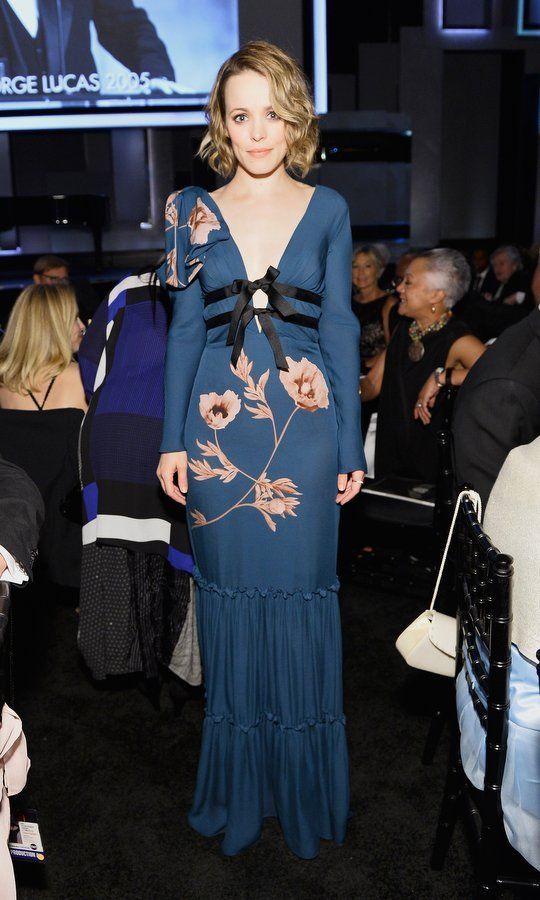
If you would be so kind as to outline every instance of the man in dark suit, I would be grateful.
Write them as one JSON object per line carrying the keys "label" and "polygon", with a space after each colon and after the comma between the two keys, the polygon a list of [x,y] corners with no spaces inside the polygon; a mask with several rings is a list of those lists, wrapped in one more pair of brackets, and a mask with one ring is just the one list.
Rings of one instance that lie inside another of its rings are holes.
{"label": "man in dark suit", "polygon": [[458,393],[453,422],[453,431],[457,484],[467,484],[479,492],[485,505],[500,470],[509,452],[515,447],[529,443],[540,435],[540,309],[536,308],[523,320],[505,331],[472,368]]}
{"label": "man in dark suit", "polygon": [[488,294],[493,295],[499,286],[490,263],[489,255],[485,247],[480,246],[473,249],[470,259],[473,276],[471,283],[470,290],[477,294],[481,295]]}
{"label": "man in dark suit", "polygon": [[32,480],[20,468],[0,457],[0,580],[23,585],[31,576],[32,566],[36,553],[40,527],[43,521],[44,513],[43,501],[40,492]]}
{"label": "man in dark suit", "polygon": [[88,76],[97,70],[91,51],[90,36],[90,23],[94,22],[101,45],[126,67],[136,73],[149,72],[151,78],[174,82],[175,74],[165,47],[144,10],[135,6],[132,0],[26,0],[0,0],[0,74],[8,77],[49,74],[57,76],[70,73]]}
{"label": "man in dark suit", "polygon": [[[510,245],[498,247],[491,256],[492,269],[485,266],[487,254],[478,248],[475,252],[479,257],[478,263],[473,257],[473,269],[476,268],[469,293],[454,309],[454,314],[465,322],[476,336],[484,342],[497,337],[505,330],[523,319],[535,307],[530,287],[530,276],[524,271],[521,256],[517,248]],[[480,274],[478,270],[479,265],[484,267]]]}

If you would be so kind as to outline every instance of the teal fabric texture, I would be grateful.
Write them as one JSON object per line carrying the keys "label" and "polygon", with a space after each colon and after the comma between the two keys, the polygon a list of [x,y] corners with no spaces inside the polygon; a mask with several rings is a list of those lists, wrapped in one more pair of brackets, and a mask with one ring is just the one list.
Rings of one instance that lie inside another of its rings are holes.
{"label": "teal fabric texture", "polygon": [[[343,843],[349,811],[348,766],[342,695],[341,638],[336,567],[339,506],[335,501],[338,474],[365,468],[360,425],[358,323],[351,309],[351,233],[347,205],[339,193],[317,186],[277,265],[250,283],[242,257],[216,202],[204,189],[192,186],[170,196],[166,208],[167,259],[160,273],[175,302],[168,340],[165,383],[165,418],[162,452],[186,450],[189,464],[188,519],[196,569],[198,623],[206,690],[206,709],[195,797],[188,821],[201,835],[223,834],[222,851],[232,856],[259,839],[265,816],[277,816],[290,850],[304,859],[318,855],[320,838]],[[254,314],[252,296],[258,285],[268,296],[267,310]]]}

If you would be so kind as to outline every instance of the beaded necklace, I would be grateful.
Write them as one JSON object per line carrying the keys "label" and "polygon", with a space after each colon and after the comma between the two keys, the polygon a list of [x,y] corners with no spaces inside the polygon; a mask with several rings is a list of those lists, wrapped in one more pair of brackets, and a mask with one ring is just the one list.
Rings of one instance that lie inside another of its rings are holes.
{"label": "beaded necklace", "polygon": [[452,315],[451,311],[447,311],[435,322],[430,325],[426,328],[422,330],[415,320],[410,324],[408,332],[411,342],[408,348],[408,355],[411,361],[416,362],[420,361],[424,357],[425,349],[422,339],[427,334],[441,330],[448,322]]}

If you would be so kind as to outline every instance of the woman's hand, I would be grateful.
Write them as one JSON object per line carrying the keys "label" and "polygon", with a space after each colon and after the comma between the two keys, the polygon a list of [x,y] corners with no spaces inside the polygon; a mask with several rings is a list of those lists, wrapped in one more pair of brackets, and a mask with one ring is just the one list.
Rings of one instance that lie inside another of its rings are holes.
{"label": "woman's hand", "polygon": [[337,481],[338,494],[336,497],[336,503],[343,505],[358,495],[360,492],[365,475],[364,471],[360,470],[356,470],[348,474],[339,474]]}
{"label": "woman's hand", "polygon": [[435,403],[440,387],[436,379],[435,374],[431,374],[422,388],[417,398],[413,413],[414,419],[420,419],[424,425],[429,425],[431,420],[431,410]]}
{"label": "woman's hand", "polygon": [[[184,505],[186,504],[186,495],[188,490],[187,467],[187,453],[183,451],[162,453],[156,473],[158,478],[165,493],[172,499]],[[176,472],[177,477],[178,487],[173,480]]]}

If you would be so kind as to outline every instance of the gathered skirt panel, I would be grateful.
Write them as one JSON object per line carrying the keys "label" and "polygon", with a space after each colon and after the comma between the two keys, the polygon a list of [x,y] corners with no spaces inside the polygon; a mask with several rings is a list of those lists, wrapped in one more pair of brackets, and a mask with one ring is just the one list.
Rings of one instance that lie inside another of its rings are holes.
{"label": "gathered skirt panel", "polygon": [[258,839],[265,816],[277,816],[290,849],[301,858],[312,858],[318,854],[320,838],[343,843],[349,810],[348,764],[342,696],[341,637],[337,582],[312,592],[246,589],[227,590],[208,583],[196,572],[198,584],[197,607],[203,665],[206,679],[206,707],[196,791],[189,824],[204,835],[224,834],[222,851],[231,856]]}

